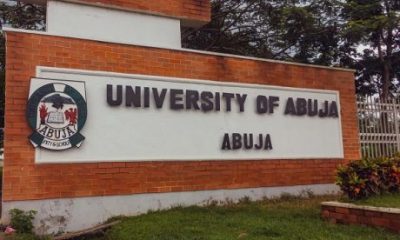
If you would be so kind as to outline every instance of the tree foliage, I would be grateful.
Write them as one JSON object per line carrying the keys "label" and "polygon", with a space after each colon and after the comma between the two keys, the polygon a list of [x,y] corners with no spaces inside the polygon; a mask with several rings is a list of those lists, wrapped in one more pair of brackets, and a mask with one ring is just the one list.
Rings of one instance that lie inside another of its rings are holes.
{"label": "tree foliage", "polygon": [[400,1],[396,0],[347,0],[343,5],[343,10],[342,15],[346,23],[343,29],[343,37],[351,44],[356,45],[363,44],[369,47],[357,56],[356,66],[357,70],[357,90],[361,93],[379,93],[384,99],[390,95],[397,95],[400,86],[398,79],[400,72],[400,54],[399,50],[400,38]]}
{"label": "tree foliage", "polygon": [[307,1],[295,0],[290,1],[286,0],[214,0],[212,6],[212,22],[200,29],[186,29],[183,34],[183,42],[184,46],[198,49],[259,57],[325,65],[341,65],[340,38],[339,15],[341,8],[330,1],[314,0]]}

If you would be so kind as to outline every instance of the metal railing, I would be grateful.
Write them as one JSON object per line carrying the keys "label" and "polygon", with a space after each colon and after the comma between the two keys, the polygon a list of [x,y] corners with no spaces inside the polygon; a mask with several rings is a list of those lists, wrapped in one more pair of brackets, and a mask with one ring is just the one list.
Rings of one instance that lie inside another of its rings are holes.
{"label": "metal railing", "polygon": [[362,157],[366,157],[370,158],[386,156],[389,157],[399,152],[400,148],[400,137],[399,133],[400,119],[400,103],[398,100],[392,99],[383,100],[375,97],[366,97],[358,99],[357,103],[360,135],[360,141]]}

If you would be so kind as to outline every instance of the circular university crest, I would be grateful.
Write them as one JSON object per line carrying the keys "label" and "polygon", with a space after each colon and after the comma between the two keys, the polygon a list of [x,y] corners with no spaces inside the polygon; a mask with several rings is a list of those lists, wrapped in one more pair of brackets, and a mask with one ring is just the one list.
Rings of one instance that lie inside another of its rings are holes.
{"label": "circular university crest", "polygon": [[37,89],[30,97],[28,101],[27,112],[28,123],[34,131],[29,138],[32,144],[36,147],[41,147],[52,150],[65,150],[74,147],[79,147],[85,138],[84,136],[79,133],[86,121],[87,115],[87,105],[83,96],[74,88],[68,85],[60,83],[47,84]]}

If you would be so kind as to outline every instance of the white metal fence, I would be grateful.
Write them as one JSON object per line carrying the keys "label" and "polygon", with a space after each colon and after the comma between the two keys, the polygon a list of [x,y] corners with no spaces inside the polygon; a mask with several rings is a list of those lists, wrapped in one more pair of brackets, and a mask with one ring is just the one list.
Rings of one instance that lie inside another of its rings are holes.
{"label": "white metal fence", "polygon": [[360,136],[361,152],[363,157],[371,157],[392,156],[400,151],[400,137],[399,133],[400,119],[400,101],[393,99],[384,100],[374,97],[369,97],[365,98],[361,98],[357,101]]}

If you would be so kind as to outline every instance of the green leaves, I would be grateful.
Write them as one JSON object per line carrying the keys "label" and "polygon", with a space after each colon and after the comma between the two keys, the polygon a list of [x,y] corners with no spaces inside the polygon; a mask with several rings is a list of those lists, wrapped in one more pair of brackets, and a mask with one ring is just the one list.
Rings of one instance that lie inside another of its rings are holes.
{"label": "green leaves", "polygon": [[19,233],[24,233],[31,234],[34,227],[33,226],[33,221],[37,212],[33,210],[28,211],[24,211],[19,209],[11,209],[9,212],[11,219],[10,223],[13,228]]}
{"label": "green leaves", "polygon": [[327,65],[334,65],[339,59],[337,20],[339,8],[330,1],[314,0],[301,1],[297,0],[291,1],[277,0],[273,1],[257,0],[213,0],[213,7],[212,22],[199,30],[185,29],[183,36],[183,46],[186,47],[212,51],[284,60]]}
{"label": "green leaves", "polygon": [[388,192],[393,193],[398,193],[400,190],[400,157],[398,156],[391,158],[364,159],[351,162],[345,166],[340,166],[337,170],[337,176],[336,183],[341,189],[351,199],[358,199],[367,198],[371,196],[383,194]]}
{"label": "green leaves", "polygon": [[372,95],[378,93],[384,98],[388,97],[390,94],[395,95],[399,88],[397,81],[400,72],[396,62],[399,62],[399,48],[400,38],[399,34],[400,22],[400,11],[398,1],[379,0],[346,0],[343,5],[342,17],[345,22],[342,30],[344,39],[349,45],[354,47],[363,44],[369,47],[364,53],[357,53],[352,56],[356,60],[357,78],[356,76],[358,93]]}
{"label": "green leaves", "polygon": [[0,2],[0,6],[1,18],[2,25],[8,25],[15,28],[22,28],[32,30],[45,30],[45,25],[46,7],[32,4],[24,3],[17,1],[13,2],[9,1],[2,2]]}

